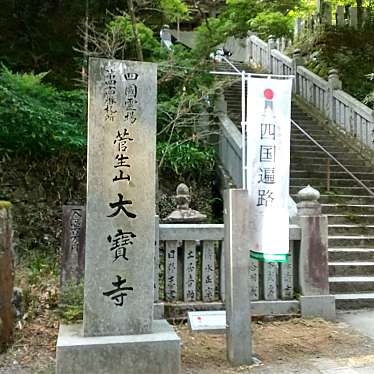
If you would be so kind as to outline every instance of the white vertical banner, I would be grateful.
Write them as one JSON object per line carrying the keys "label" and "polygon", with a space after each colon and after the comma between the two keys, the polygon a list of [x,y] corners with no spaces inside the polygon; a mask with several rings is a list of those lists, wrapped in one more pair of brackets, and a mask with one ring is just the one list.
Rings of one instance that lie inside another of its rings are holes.
{"label": "white vertical banner", "polygon": [[289,245],[289,219],[288,206],[289,184],[290,148],[291,102],[292,78],[278,79],[268,77],[262,78],[247,76],[246,129],[246,185],[250,198],[252,222],[254,226],[251,230],[253,234],[250,240],[250,254],[252,258],[266,262],[284,262],[288,261]]}

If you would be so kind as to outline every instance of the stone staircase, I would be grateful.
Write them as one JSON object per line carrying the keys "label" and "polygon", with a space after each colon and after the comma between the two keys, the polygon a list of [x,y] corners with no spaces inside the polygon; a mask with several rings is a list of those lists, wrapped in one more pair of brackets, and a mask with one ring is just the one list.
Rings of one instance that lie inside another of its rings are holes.
{"label": "stone staircase", "polygon": [[[290,194],[297,202],[297,192],[309,184],[320,191],[321,195],[322,213],[328,215],[328,226],[330,293],[336,295],[336,307],[342,309],[350,309],[366,307],[374,307],[374,198],[339,166],[334,163],[328,156],[295,127],[292,125],[291,136]],[[340,142],[335,135],[326,128],[322,126],[293,101],[292,106],[292,119],[332,154],[359,179],[374,191],[374,169],[359,155]],[[239,126],[241,119],[241,82],[237,81],[225,93],[225,99],[227,103],[228,114],[232,121]]]}

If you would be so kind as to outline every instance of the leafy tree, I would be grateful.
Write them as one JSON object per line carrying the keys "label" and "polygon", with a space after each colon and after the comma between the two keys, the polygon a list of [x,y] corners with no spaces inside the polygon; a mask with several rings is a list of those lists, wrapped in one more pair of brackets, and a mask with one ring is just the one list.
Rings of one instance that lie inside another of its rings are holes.
{"label": "leafy tree", "polygon": [[277,37],[285,36],[286,37],[291,38],[293,34],[293,21],[291,17],[286,16],[279,12],[260,12],[254,19],[249,22],[250,28],[252,31],[257,32],[259,36],[265,40],[270,35]]}
{"label": "leafy tree", "polygon": [[242,38],[246,36],[249,31],[257,31],[265,40],[269,35],[284,36],[290,37],[291,33],[291,27],[292,17],[295,13],[295,11],[304,8],[306,0],[287,0],[275,1],[265,0],[261,1],[253,0],[226,0],[226,9],[216,18],[211,17],[206,20],[204,24],[197,28],[198,33],[197,42],[197,52],[203,55],[209,54],[216,45],[223,41],[229,36],[234,36],[238,38]]}
{"label": "leafy tree", "polygon": [[33,154],[36,158],[64,152],[80,152],[84,149],[85,139],[84,112],[84,95],[79,91],[72,91],[66,92],[58,91],[51,86],[41,83],[46,74],[14,74],[3,66],[0,72],[0,147],[2,151],[24,154]]}

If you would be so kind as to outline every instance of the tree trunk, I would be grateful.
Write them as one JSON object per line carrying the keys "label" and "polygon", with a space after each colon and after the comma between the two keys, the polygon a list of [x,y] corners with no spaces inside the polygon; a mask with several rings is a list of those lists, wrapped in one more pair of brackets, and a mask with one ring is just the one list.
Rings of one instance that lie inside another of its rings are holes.
{"label": "tree trunk", "polygon": [[128,6],[132,24],[133,33],[135,41],[135,45],[136,49],[137,57],[139,61],[143,61],[143,56],[142,49],[139,37],[136,26],[136,20],[133,2],[132,0],[127,0]]}

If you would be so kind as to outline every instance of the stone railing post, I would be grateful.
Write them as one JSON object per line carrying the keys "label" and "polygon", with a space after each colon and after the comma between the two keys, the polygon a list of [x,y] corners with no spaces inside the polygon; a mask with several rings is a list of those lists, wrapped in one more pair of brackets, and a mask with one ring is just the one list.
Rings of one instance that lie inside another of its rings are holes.
{"label": "stone railing post", "polygon": [[323,2],[322,8],[321,19],[321,23],[326,26],[331,26],[332,24],[332,11],[331,4],[327,2]]}
{"label": "stone railing post", "polygon": [[300,289],[302,296],[300,297],[301,313],[303,317],[321,317],[330,320],[336,319],[335,304],[335,297],[329,294],[329,282],[328,278],[329,274],[328,263],[328,234],[327,230],[328,224],[327,216],[321,215],[321,206],[318,200],[320,196],[319,192],[308,185],[298,193],[299,204],[297,204],[298,210],[298,223],[301,229],[302,235],[300,246],[299,269],[299,279]]}
{"label": "stone railing post", "polygon": [[13,288],[13,269],[12,246],[12,238],[11,215],[10,210],[12,205],[8,202],[0,201],[0,352],[4,350],[11,340],[12,338],[14,322],[14,313],[12,304]]}
{"label": "stone railing post", "polygon": [[295,19],[294,30],[294,40],[297,40],[302,32],[302,28],[303,24],[302,18],[298,17]]}
{"label": "stone railing post", "polygon": [[358,28],[358,14],[357,7],[350,7],[349,10],[349,26],[356,29]]}
{"label": "stone railing post", "polygon": [[224,198],[225,206],[224,222],[225,232],[224,248],[225,266],[226,322],[227,326],[226,330],[227,354],[228,359],[233,366],[248,365],[252,363],[251,326],[250,317],[250,301],[248,296],[250,293],[250,287],[248,274],[249,264],[249,260],[248,243],[251,236],[251,229],[252,225],[249,204],[248,191],[236,189],[225,190]]}
{"label": "stone railing post", "polygon": [[271,60],[272,62],[271,55],[271,51],[276,48],[276,41],[274,37],[275,36],[271,36],[273,35],[269,36],[268,40],[267,57],[268,70],[271,74],[273,72],[272,65]]}
{"label": "stone railing post", "polygon": [[246,44],[246,50],[245,63],[247,63],[249,64],[253,58],[253,49],[252,42],[250,36],[251,38],[252,33],[248,32],[247,36],[245,40]]}
{"label": "stone railing post", "polygon": [[328,96],[326,102],[326,104],[325,113],[330,120],[333,121],[335,120],[334,96],[334,90],[342,89],[342,82],[339,78],[337,69],[333,69],[329,71],[328,80],[329,86],[327,94]]}
{"label": "stone railing post", "polygon": [[227,103],[224,96],[223,90],[220,91],[222,92],[218,92],[217,99],[215,100],[215,104],[214,106],[216,114],[217,112],[220,113],[227,114]]}
{"label": "stone railing post", "polygon": [[338,5],[336,9],[336,25],[340,27],[346,26],[345,25],[345,7],[342,5]]}
{"label": "stone railing post", "polygon": [[293,73],[295,76],[295,83],[293,86],[294,93],[299,94],[300,92],[300,83],[298,78],[297,69],[298,66],[302,66],[304,62],[302,57],[301,54],[301,50],[299,49],[295,49],[293,52],[293,57],[292,61],[293,67]]}

